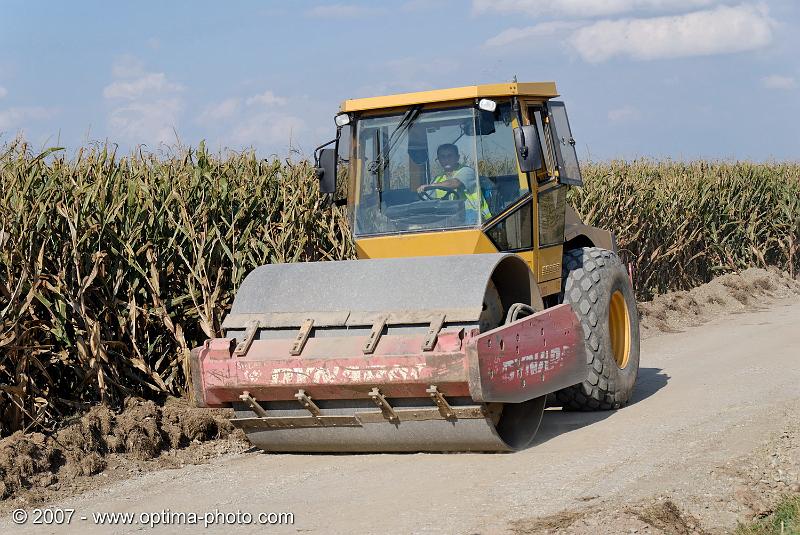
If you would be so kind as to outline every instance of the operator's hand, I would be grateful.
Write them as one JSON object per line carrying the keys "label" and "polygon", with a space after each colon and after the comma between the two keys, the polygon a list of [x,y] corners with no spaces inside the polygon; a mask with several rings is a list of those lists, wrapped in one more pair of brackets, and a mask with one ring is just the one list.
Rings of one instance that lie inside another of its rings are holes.
{"label": "operator's hand", "polygon": [[417,189],[417,193],[421,193],[425,191],[429,188],[429,185],[427,184],[422,184],[424,185],[420,185]]}

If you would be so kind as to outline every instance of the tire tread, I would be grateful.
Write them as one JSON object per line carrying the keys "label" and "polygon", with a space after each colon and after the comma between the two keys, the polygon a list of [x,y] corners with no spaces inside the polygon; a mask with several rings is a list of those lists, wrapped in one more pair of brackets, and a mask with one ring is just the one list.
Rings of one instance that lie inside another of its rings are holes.
{"label": "tire tread", "polygon": [[[611,410],[620,408],[629,402],[632,388],[627,391],[618,390],[617,367],[609,350],[609,344],[600,343],[603,339],[608,337],[607,327],[599,320],[607,315],[598,310],[603,300],[599,297],[609,292],[612,270],[625,270],[616,254],[611,251],[594,247],[584,247],[565,252],[562,264],[562,301],[571,304],[581,324],[586,345],[587,369],[587,378],[580,384],[563,389],[555,393],[556,403],[567,409],[584,411],[593,410]],[[631,335],[638,337],[638,322],[635,322],[635,332]],[[638,344],[637,342],[636,365],[638,370]]]}

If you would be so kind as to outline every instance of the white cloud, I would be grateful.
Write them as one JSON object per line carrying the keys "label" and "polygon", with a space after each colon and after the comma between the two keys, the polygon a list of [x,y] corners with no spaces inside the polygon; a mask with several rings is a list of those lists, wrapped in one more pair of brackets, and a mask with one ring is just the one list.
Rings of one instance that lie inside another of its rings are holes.
{"label": "white cloud", "polygon": [[228,98],[216,104],[209,105],[199,115],[197,120],[201,123],[212,123],[217,121],[221,121],[229,119],[235,116],[239,110],[241,105],[241,99],[237,98]]}
{"label": "white cloud", "polygon": [[247,98],[245,102],[249,106],[257,105],[270,106],[281,106],[286,104],[286,98],[276,96],[272,91],[268,90],[260,94]]}
{"label": "white cloud", "polygon": [[231,97],[205,107],[197,117],[197,122],[203,124],[211,124],[215,122],[240,118],[243,104],[251,109],[248,113],[252,114],[254,108],[256,113],[263,109],[285,106],[287,103],[287,99],[283,97],[277,96],[271,90],[267,90],[262,93],[245,98],[235,97]]}
{"label": "white cloud", "polygon": [[0,98],[4,98],[8,93],[7,89],[1,86],[0,87]]}
{"label": "white cloud", "polygon": [[33,106],[29,107],[14,107],[3,110],[0,110],[0,131],[4,131],[17,130],[23,128],[28,122],[33,121],[49,119],[55,115],[55,110],[39,106]]}
{"label": "white cloud", "polygon": [[327,18],[352,18],[365,16],[377,13],[379,10],[369,7],[358,5],[337,3],[339,4],[322,5],[316,6],[306,11],[307,15],[312,17]]}
{"label": "white cloud", "polygon": [[633,121],[639,119],[641,115],[640,111],[636,108],[630,105],[627,105],[620,108],[609,110],[608,115],[609,121],[615,123]]}
{"label": "white cloud", "polygon": [[137,143],[171,143],[176,141],[176,132],[179,115],[183,108],[183,100],[176,98],[147,101],[135,101],[114,109],[109,116],[109,125],[115,134]]}
{"label": "white cloud", "polygon": [[553,21],[520,28],[510,28],[487,40],[484,45],[490,47],[496,47],[505,46],[513,43],[519,41],[551,36],[561,32],[572,30],[579,26],[578,24],[569,22],[557,21]]}
{"label": "white cloud", "polygon": [[305,134],[306,122],[302,119],[292,115],[267,111],[249,115],[236,125],[230,133],[229,139],[233,144],[241,146],[267,146],[288,148],[297,143],[298,139]]}
{"label": "white cloud", "polygon": [[203,137],[217,141],[218,145],[233,148],[253,147],[273,151],[277,154],[286,154],[289,148],[299,146],[310,140],[311,129],[307,121],[298,115],[304,113],[309,114],[308,103],[303,101],[302,97],[285,97],[277,95],[270,89],[257,94],[243,97],[234,96],[208,106],[197,117],[197,123],[204,126]]}
{"label": "white cloud", "polygon": [[184,105],[183,99],[178,95],[184,90],[181,85],[168,79],[165,73],[146,71],[143,63],[133,56],[124,56],[115,62],[112,68],[113,81],[103,89],[103,98],[115,104],[108,115],[108,124],[111,131],[110,137],[114,138],[119,137],[132,143],[171,143],[176,141],[175,133]]}
{"label": "white cloud", "polygon": [[767,16],[766,9],[750,5],[742,5],[735,7],[721,6],[715,9],[694,12],[683,15],[638,19],[602,20],[579,29],[570,37],[570,42],[584,60],[595,63],[605,61],[616,56],[627,56],[640,60],[645,60],[731,53],[757,49],[765,46],[771,42],[773,21]]}
{"label": "white cloud", "polygon": [[511,13],[521,13],[536,17],[560,16],[575,17],[583,17],[606,16],[641,10],[654,11],[678,11],[705,7],[718,3],[719,0],[473,0],[473,11],[479,14],[488,12]]}
{"label": "white cloud", "polygon": [[183,90],[180,85],[169,81],[164,73],[147,73],[136,79],[115,81],[104,88],[103,92],[103,96],[108,99],[120,98],[125,99],[134,100],[148,94],[178,91]]}
{"label": "white cloud", "polygon": [[771,75],[761,79],[762,86],[769,89],[789,90],[797,87],[797,81],[793,77],[778,75]]}
{"label": "white cloud", "polygon": [[112,76],[115,78],[133,78],[141,76],[146,73],[144,63],[136,57],[129,55],[123,55],[115,60],[112,66]]}

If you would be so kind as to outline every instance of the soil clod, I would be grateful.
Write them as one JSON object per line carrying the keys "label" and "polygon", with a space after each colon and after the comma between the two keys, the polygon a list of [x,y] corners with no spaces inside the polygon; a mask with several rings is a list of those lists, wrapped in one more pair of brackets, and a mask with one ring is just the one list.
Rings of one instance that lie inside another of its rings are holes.
{"label": "soil clod", "polygon": [[[231,437],[234,429],[228,420],[228,411],[191,408],[184,400],[170,399],[162,406],[148,400],[129,398],[120,412],[115,412],[103,405],[93,407],[82,416],[71,421],[49,437],[39,433],[27,434],[18,432],[0,441],[0,499],[10,498],[22,491],[35,491],[83,476],[91,476],[106,470],[110,456],[117,455],[127,461],[151,461],[161,457],[163,452],[188,448],[192,445]],[[202,462],[206,457],[202,455],[195,457],[188,453],[183,456],[177,456],[164,464]],[[237,434],[233,438],[242,442],[242,450],[245,446],[241,436]]]}

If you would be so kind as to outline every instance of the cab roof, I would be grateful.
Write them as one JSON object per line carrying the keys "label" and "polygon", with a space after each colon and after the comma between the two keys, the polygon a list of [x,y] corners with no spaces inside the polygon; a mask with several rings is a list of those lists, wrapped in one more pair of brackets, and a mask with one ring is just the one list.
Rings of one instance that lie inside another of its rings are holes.
{"label": "cab roof", "polygon": [[505,83],[477,85],[435,90],[347,100],[340,105],[340,112],[353,112],[389,108],[476,98],[514,96],[537,97],[547,99],[559,96],[557,92],[555,82],[511,82]]}

